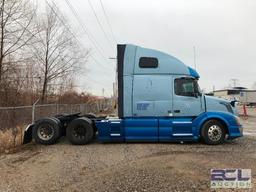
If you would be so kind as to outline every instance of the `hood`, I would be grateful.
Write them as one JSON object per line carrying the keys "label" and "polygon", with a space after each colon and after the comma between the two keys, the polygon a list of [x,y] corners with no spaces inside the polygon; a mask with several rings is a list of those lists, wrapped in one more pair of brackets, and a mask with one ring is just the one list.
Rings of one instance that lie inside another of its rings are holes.
{"label": "hood", "polygon": [[235,108],[233,107],[232,107],[231,103],[227,100],[211,96],[205,96],[205,99],[207,111],[218,111],[227,112],[237,115],[237,112]]}

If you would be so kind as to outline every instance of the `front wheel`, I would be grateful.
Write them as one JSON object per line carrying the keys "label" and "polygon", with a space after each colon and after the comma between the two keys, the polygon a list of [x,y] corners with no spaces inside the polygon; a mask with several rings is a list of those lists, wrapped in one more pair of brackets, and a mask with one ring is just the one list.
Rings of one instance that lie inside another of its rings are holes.
{"label": "front wheel", "polygon": [[225,139],[226,134],[226,130],[225,127],[220,121],[216,120],[208,120],[203,126],[201,131],[201,135],[205,143],[211,145],[215,145],[223,143]]}

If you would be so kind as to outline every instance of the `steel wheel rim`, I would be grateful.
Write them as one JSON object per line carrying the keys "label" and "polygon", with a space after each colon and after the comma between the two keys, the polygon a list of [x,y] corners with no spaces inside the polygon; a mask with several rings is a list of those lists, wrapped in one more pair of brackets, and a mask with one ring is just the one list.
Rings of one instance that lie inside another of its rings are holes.
{"label": "steel wheel rim", "polygon": [[209,139],[213,141],[219,141],[221,139],[222,135],[222,130],[220,126],[216,125],[213,125],[209,127],[208,132]]}
{"label": "steel wheel rim", "polygon": [[86,129],[82,126],[78,126],[73,129],[73,134],[76,138],[83,139],[86,137]]}
{"label": "steel wheel rim", "polygon": [[40,139],[46,141],[51,139],[52,137],[53,139],[54,133],[54,129],[52,125],[48,124],[46,124],[39,126],[39,127],[37,131],[37,134]]}

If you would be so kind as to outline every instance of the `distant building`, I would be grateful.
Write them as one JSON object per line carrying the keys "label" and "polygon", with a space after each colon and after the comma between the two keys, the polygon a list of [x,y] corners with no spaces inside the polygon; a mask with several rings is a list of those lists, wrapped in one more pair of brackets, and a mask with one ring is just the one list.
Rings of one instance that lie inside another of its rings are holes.
{"label": "distant building", "polygon": [[250,90],[244,87],[233,87],[235,88],[230,88],[219,90],[217,90],[213,91],[213,95],[216,97],[223,98],[229,100],[234,100],[234,99],[241,102],[251,106],[256,106],[256,90]]}
{"label": "distant building", "polygon": [[233,88],[228,88],[220,90],[217,90],[213,91],[213,95],[216,97],[218,97],[223,98],[228,100],[232,100],[236,99],[236,100],[240,101],[241,97],[240,99],[240,93],[243,92],[250,91],[247,88],[243,87],[235,87]]}

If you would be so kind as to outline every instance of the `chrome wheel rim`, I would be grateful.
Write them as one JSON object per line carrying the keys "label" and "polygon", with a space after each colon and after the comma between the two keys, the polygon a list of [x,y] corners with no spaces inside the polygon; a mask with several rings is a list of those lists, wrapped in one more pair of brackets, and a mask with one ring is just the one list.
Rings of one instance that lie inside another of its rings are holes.
{"label": "chrome wheel rim", "polygon": [[210,140],[215,141],[219,141],[221,139],[222,135],[222,130],[220,126],[216,125],[212,125],[212,127],[211,125],[208,131],[208,135]]}
{"label": "chrome wheel rim", "polygon": [[46,141],[51,139],[54,135],[54,130],[53,126],[52,126],[48,124],[43,124],[45,125],[42,125],[38,128],[37,133],[39,138],[42,140]]}

